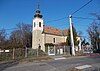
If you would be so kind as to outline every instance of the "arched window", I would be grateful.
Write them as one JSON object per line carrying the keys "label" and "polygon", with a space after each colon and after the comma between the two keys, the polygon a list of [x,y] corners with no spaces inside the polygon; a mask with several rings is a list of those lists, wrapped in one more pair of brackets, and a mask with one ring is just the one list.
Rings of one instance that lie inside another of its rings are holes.
{"label": "arched window", "polygon": [[41,22],[39,22],[39,27],[41,27]]}
{"label": "arched window", "polygon": [[34,28],[36,24],[35,23],[34,21]]}

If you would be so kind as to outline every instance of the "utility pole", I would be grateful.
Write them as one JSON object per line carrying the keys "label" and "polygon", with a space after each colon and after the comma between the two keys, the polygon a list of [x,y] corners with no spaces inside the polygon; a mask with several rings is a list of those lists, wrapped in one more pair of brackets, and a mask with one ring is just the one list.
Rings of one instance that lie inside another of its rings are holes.
{"label": "utility pole", "polygon": [[70,26],[70,30],[71,42],[71,51],[73,56],[75,56],[75,52],[74,45],[73,33],[72,24],[72,15],[69,15]]}

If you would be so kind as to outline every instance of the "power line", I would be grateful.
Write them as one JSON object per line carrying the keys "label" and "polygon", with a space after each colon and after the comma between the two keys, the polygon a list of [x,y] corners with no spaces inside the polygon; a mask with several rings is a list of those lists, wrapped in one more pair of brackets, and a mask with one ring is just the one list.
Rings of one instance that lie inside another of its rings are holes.
{"label": "power line", "polygon": [[64,18],[54,19],[56,20],[47,21],[46,23],[58,21],[68,18],[66,17],[62,17]]}
{"label": "power line", "polygon": [[71,15],[75,14],[77,12],[86,6],[91,2],[94,0],[91,0],[85,4],[77,10],[72,13]]}
{"label": "power line", "polygon": [[81,17],[74,17],[72,18],[83,19],[94,20],[99,20],[94,18],[89,18]]}
{"label": "power line", "polygon": [[[83,8],[91,2],[94,0],[91,0],[88,2],[77,10],[70,15],[73,15],[74,14]],[[62,18],[61,18],[53,20],[47,21],[46,23],[54,22],[62,20],[67,18],[69,17],[64,17]],[[89,18],[83,18],[79,17],[75,17],[73,18],[85,19],[89,19],[93,20],[95,19]]]}
{"label": "power line", "polygon": [[[91,0],[77,10],[70,15],[73,15],[74,14],[83,8],[91,2],[94,0]],[[56,20],[47,21],[46,23],[59,21],[65,19],[69,17],[62,17],[64,18],[54,19]],[[93,20],[97,20],[99,19],[87,18],[78,17],[74,17],[72,18],[83,19]],[[10,29],[3,29],[8,31],[9,30],[13,30],[18,28],[12,28]],[[1,29],[0,31],[2,31]]]}
{"label": "power line", "polygon": [[6,30],[6,31],[10,30],[14,30],[19,28],[12,28],[10,29],[4,29],[0,30],[1,31]]}
{"label": "power line", "polygon": [[[67,18],[69,17],[64,17],[62,18],[61,18],[53,20],[47,21],[46,23],[54,22],[62,20]],[[82,19],[93,20],[97,20],[99,19],[92,18],[80,17],[72,17],[78,19]]]}
{"label": "power line", "polygon": [[[83,8],[91,2],[94,0],[91,0],[77,10],[70,15],[73,15],[74,14]],[[62,17],[64,18],[54,19],[56,20],[47,21],[46,23],[58,21],[68,18],[69,17]],[[95,20],[96,20],[98,19],[88,18],[77,17],[73,17],[73,18],[82,19]],[[3,29],[5,30],[9,30],[18,29],[16,28],[13,28],[9,29]],[[0,31],[2,31],[1,29]]]}
{"label": "power line", "polygon": [[[86,24],[87,25],[83,24],[85,25],[81,24],[80,25],[78,24],[73,23],[73,25],[77,27],[78,25],[78,29],[79,28],[85,26],[89,26]],[[79,26],[80,26],[81,27],[79,27]]]}
{"label": "power line", "polygon": [[[47,21],[46,23],[54,22],[66,19],[67,18],[69,17],[62,17],[64,18],[54,19],[56,20]],[[79,17],[72,17],[77,19],[81,19],[94,20],[99,20],[97,19],[91,18]],[[17,28],[12,28],[10,29],[4,29],[0,30],[0,31],[5,30],[7,31],[12,30],[19,29]]]}

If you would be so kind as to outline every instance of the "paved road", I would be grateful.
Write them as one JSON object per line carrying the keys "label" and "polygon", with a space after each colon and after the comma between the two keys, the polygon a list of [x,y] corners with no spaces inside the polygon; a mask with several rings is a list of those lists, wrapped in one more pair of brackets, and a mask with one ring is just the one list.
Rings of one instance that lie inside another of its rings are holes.
{"label": "paved road", "polygon": [[0,67],[0,71],[66,71],[66,69],[70,69],[69,68],[83,65],[87,65],[98,66],[100,67],[100,56],[94,56],[92,57],[85,57],[71,58],[59,60],[54,60],[46,61],[42,62],[44,61],[40,62],[35,62],[29,63],[17,64],[17,62],[13,63],[5,64],[1,64]]}

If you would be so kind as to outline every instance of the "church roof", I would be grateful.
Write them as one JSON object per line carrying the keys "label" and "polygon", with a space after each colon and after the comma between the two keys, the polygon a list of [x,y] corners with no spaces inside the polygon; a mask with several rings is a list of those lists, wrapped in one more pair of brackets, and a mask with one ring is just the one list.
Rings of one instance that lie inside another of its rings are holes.
{"label": "church roof", "polygon": [[65,36],[68,35],[68,29],[64,30],[62,30],[48,26],[44,26],[43,33],[55,35],[61,36]]}

